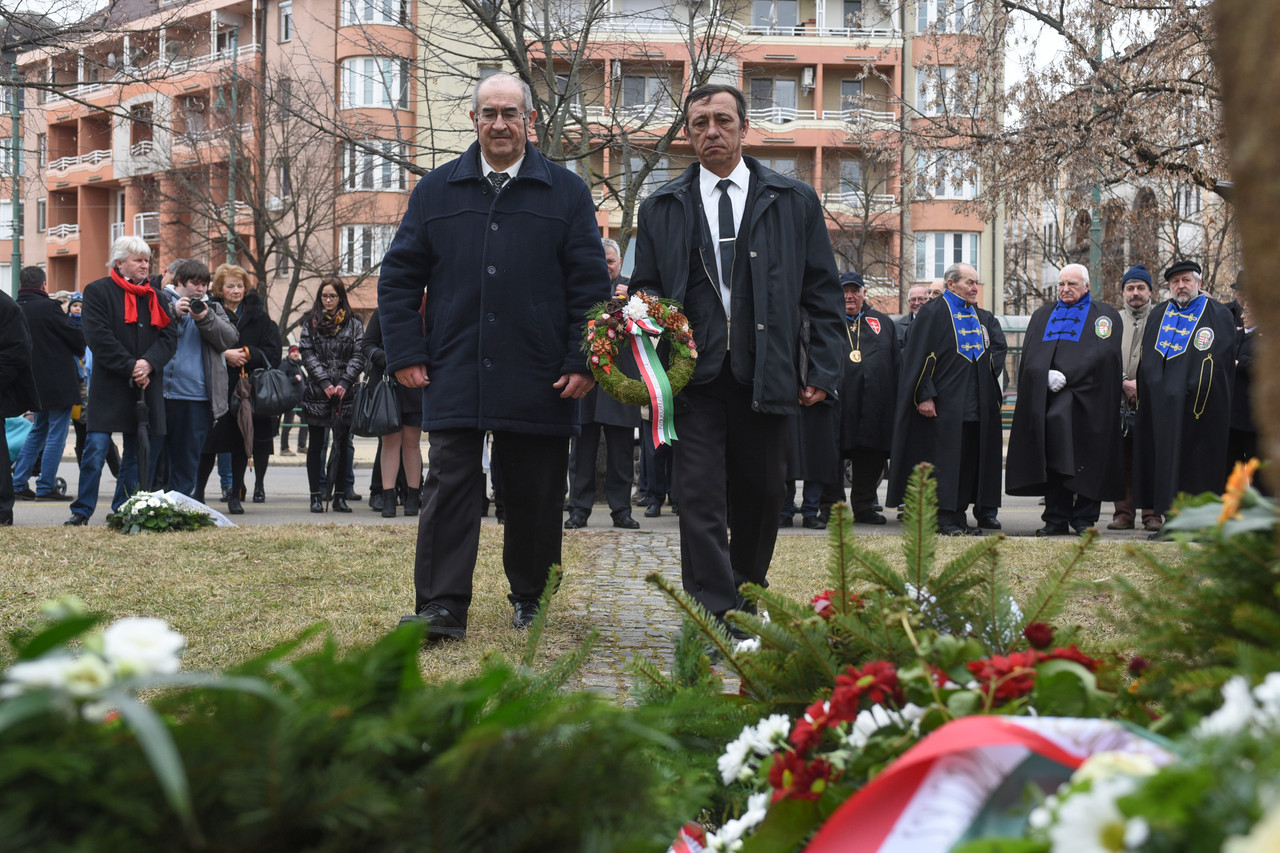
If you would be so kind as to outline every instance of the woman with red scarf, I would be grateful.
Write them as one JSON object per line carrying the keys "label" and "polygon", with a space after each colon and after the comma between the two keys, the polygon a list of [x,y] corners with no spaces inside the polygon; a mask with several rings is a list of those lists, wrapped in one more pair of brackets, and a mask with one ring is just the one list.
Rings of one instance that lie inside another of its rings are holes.
{"label": "woman with red scarf", "polygon": [[94,357],[93,379],[89,389],[86,442],[81,460],[79,492],[66,526],[85,526],[96,508],[101,471],[113,432],[122,433],[124,449],[112,509],[116,510],[139,487],[136,442],[138,389],[144,389],[152,441],[165,434],[166,424],[161,371],[173,355],[177,344],[177,332],[162,304],[157,288],[147,279],[153,254],[148,244],[137,236],[124,236],[113,243],[108,276],[87,284],[83,292],[82,326],[86,343]]}

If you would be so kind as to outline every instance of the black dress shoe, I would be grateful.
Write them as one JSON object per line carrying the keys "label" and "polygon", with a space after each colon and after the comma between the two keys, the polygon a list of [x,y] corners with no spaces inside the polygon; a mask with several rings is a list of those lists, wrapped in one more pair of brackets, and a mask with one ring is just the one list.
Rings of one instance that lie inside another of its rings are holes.
{"label": "black dress shoe", "polygon": [[255,503],[265,503],[265,491],[263,485],[256,485],[253,494],[252,501]]}
{"label": "black dress shoe", "polygon": [[370,496],[368,505],[370,510],[376,512],[380,512],[383,507],[383,494],[381,492]]}
{"label": "black dress shoe", "polygon": [[37,495],[28,487],[14,493],[14,498],[21,500],[35,500]]}
{"label": "black dress shoe", "polygon": [[946,536],[961,536],[968,535],[969,531],[968,527],[963,527],[953,524],[940,525],[938,529],[938,534]]}
{"label": "black dress shoe", "polygon": [[333,511],[337,512],[348,513],[353,512],[347,503],[345,497],[340,495],[333,498],[331,505]]}
{"label": "black dress shoe", "polygon": [[660,517],[662,504],[657,502],[648,504],[643,515],[648,518]]}
{"label": "black dress shoe", "polygon": [[64,526],[74,527],[77,526],[85,526],[89,524],[89,518],[82,515],[73,513],[69,519],[64,522]]}
{"label": "black dress shoe", "polygon": [[887,524],[887,518],[878,512],[873,511],[871,512],[855,513],[854,518],[854,522],[859,523],[873,525],[883,525]]}
{"label": "black dress shoe", "polygon": [[347,489],[343,496],[346,501],[355,502],[363,501],[363,496],[352,489]]}
{"label": "black dress shoe", "polygon": [[225,487],[222,489],[221,502],[227,502],[230,497],[231,497],[232,491],[230,487]]}
{"label": "black dress shoe", "polygon": [[613,519],[613,525],[615,528],[628,529],[639,529],[640,525],[632,516],[629,511],[619,515]]}
{"label": "black dress shoe", "polygon": [[526,629],[532,624],[538,613],[539,609],[537,601],[525,600],[520,600],[513,603],[514,611],[512,621],[513,628],[518,629]]}
{"label": "black dress shoe", "polygon": [[228,501],[228,506],[227,513],[231,515],[237,515],[244,514],[244,510],[240,499],[232,496]]}
{"label": "black dress shoe", "polygon": [[995,515],[988,515],[977,518],[977,526],[982,529],[989,530],[999,530],[1003,527]]}
{"label": "black dress shoe", "polygon": [[325,513],[325,503],[320,493],[311,493],[310,498],[310,512],[315,513]]}
{"label": "black dress shoe", "polygon": [[49,492],[51,493],[35,494],[35,501],[40,502],[69,502],[74,500],[74,496],[55,492]]}
{"label": "black dress shoe", "polygon": [[579,513],[571,513],[570,517],[565,521],[563,526],[565,530],[579,529],[587,526],[587,517]]}
{"label": "black dress shoe", "polygon": [[874,512],[881,513],[883,512],[884,508],[881,504],[877,503],[873,505],[872,509]]}
{"label": "black dress shoe", "polygon": [[794,521],[792,516],[788,515],[783,515],[779,517],[778,528],[790,528],[794,526]]}
{"label": "black dress shoe", "polygon": [[417,614],[402,617],[399,624],[419,624],[427,626],[423,644],[433,644],[449,640],[459,641],[465,639],[465,626],[441,605],[427,604]]}
{"label": "black dress shoe", "polygon": [[1076,534],[1083,534],[1094,525],[1088,524],[1072,524],[1072,528]]}
{"label": "black dress shoe", "polygon": [[803,519],[802,524],[805,529],[818,530],[824,530],[828,526],[815,516],[805,516]]}
{"label": "black dress shoe", "polygon": [[1066,525],[1057,525],[1047,524],[1034,532],[1037,537],[1062,536],[1070,535],[1072,530]]}

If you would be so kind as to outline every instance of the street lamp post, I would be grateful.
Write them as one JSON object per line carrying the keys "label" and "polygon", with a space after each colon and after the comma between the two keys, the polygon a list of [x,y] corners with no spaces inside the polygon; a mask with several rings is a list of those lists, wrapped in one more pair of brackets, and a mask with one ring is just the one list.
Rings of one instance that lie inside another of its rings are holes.
{"label": "street lamp post", "polygon": [[19,71],[16,60],[16,55],[10,53],[6,55],[10,63],[11,73],[10,108],[11,120],[11,135],[9,163],[12,171],[11,226],[11,293],[16,295],[19,288],[19,277],[22,259],[21,242],[23,231],[23,223],[21,197],[21,185],[22,157],[19,102]]}

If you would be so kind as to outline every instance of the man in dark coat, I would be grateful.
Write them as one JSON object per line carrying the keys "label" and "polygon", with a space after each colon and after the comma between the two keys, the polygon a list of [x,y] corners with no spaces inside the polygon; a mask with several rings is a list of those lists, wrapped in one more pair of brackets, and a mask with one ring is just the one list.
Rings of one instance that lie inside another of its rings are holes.
{"label": "man in dark coat", "polygon": [[464,637],[478,547],[484,485],[481,463],[485,430],[491,430],[502,469],[505,519],[504,562],[518,629],[531,625],[552,565],[561,563],[562,510],[569,437],[578,432],[578,401],[595,385],[580,345],[589,307],[609,297],[609,278],[589,189],[579,177],[544,158],[526,138],[536,118],[528,86],[509,74],[496,74],[481,81],[474,90],[471,116],[479,139],[459,158],[430,172],[418,183],[398,231],[382,263],[377,294],[388,367],[403,386],[424,389],[423,428],[430,432],[429,465],[415,561],[416,613],[405,620],[425,623],[428,641]]}
{"label": "man in dark coat", "polygon": [[1142,359],[1139,365],[1134,470],[1134,501],[1137,506],[1149,507],[1164,516],[1178,493],[1222,492],[1225,485],[1227,444],[1232,405],[1232,388],[1235,370],[1235,323],[1228,308],[1201,291],[1201,269],[1195,261],[1183,260],[1172,264],[1163,274],[1173,297],[1155,307],[1144,331]]}
{"label": "man in dark coat", "polygon": [[966,264],[954,264],[944,272],[945,293],[922,306],[907,338],[898,397],[887,501],[889,506],[900,506],[912,471],[920,462],[932,462],[937,486],[939,532],[947,536],[969,533],[965,514],[970,503],[990,511],[1001,504],[1002,430],[1000,420],[1000,394],[990,332],[975,308],[980,285],[975,268]]}
{"label": "man in dark coat", "polygon": [[[691,381],[676,401],[675,425],[679,439],[674,446],[684,589],[715,615],[743,606],[738,590],[745,581],[763,586],[776,541],[778,516],[784,500],[788,419],[836,392],[844,360],[838,276],[821,206],[811,185],[775,173],[741,152],[749,124],[744,95],[732,86],[705,85],[690,92],[685,101],[685,130],[699,161],[644,201],[638,215],[636,259],[631,285],[681,302],[693,329],[699,355]],[[801,323],[807,314],[810,332],[807,365],[799,365]]]}
{"label": "man in dark coat", "polygon": [[[42,406],[32,371],[32,342],[22,310],[8,294],[0,290],[0,419],[20,416],[29,411],[38,411]],[[13,522],[14,491],[7,436],[0,422],[0,459],[4,460],[0,468],[0,526],[11,526]]]}
{"label": "man in dark coat", "polygon": [[[1233,468],[1236,462],[1247,462],[1251,459],[1260,456],[1260,445],[1257,426],[1252,412],[1252,381],[1255,365],[1256,347],[1260,333],[1254,318],[1250,302],[1241,294],[1238,298],[1241,304],[1241,327],[1237,333],[1235,382],[1232,397],[1232,410],[1228,444],[1228,469]],[[1259,478],[1257,488],[1262,492],[1267,487]]]}
{"label": "man in dark coat", "polygon": [[1068,264],[1059,273],[1058,302],[1042,306],[1031,316],[1026,333],[1018,384],[1018,397],[1010,435],[1006,471],[1006,492],[1011,495],[1044,495],[1043,527],[1036,531],[1039,537],[1083,532],[1097,523],[1103,501],[1124,495],[1123,456],[1119,418],[1115,417],[1115,400],[1122,392],[1121,319],[1112,306],[1090,299],[1088,270],[1081,264]]}
{"label": "man in dark coat", "polygon": [[862,276],[855,272],[841,276],[845,300],[845,331],[848,344],[847,362],[839,389],[840,428],[840,456],[851,461],[852,476],[850,502],[856,522],[875,525],[886,524],[886,517],[875,510],[877,484],[892,446],[893,427],[901,368],[901,357],[894,324],[889,316],[870,307],[866,302]]}
{"label": "man in dark coat", "polygon": [[[35,412],[34,425],[25,442],[13,471],[15,495],[24,500],[69,501],[71,497],[58,492],[56,485],[58,471],[68,434],[73,406],[81,401],[78,362],[85,354],[84,336],[76,324],[47,293],[45,271],[37,267],[24,267],[20,273],[20,288],[16,300],[23,312],[32,341],[32,363],[39,366],[38,379],[42,409]],[[27,485],[38,458],[40,462],[40,474],[34,491]]]}
{"label": "man in dark coat", "polygon": [[124,449],[112,509],[116,511],[139,486],[136,406],[140,388],[147,404],[150,433],[149,459],[155,460],[166,425],[161,373],[176,349],[177,328],[166,311],[159,290],[151,284],[147,274],[153,254],[145,241],[135,236],[123,236],[113,243],[108,276],[89,283],[84,289],[82,324],[86,344],[93,353],[94,367],[89,391],[86,440],[81,459],[79,489],[66,526],[85,526],[96,508],[101,470],[114,432],[122,432]]}
{"label": "man in dark coat", "polygon": [[[581,433],[576,440],[570,463],[569,517],[564,524],[565,530],[586,527],[596,496],[596,461],[602,433],[606,447],[605,490],[614,528],[635,529],[641,527],[631,514],[631,489],[634,472],[633,452],[635,430],[641,426],[640,406],[623,404],[596,386],[582,398],[580,411]],[[602,242],[614,295],[627,296],[629,279],[621,275],[622,261],[617,242],[605,238]],[[647,441],[652,447],[652,440],[641,434],[641,444]]]}
{"label": "man in dark coat", "polygon": [[904,347],[909,328],[914,321],[920,308],[930,299],[928,286],[922,285],[913,285],[908,292],[908,311],[896,324],[896,330],[897,338],[900,348]]}

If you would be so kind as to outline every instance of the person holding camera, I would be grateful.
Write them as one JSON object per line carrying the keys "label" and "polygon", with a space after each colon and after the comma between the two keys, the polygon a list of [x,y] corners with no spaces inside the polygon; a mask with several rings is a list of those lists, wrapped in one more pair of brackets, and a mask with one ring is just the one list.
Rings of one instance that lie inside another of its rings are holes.
{"label": "person holding camera", "polygon": [[189,496],[194,495],[200,458],[205,441],[215,421],[225,415],[228,409],[228,377],[223,365],[223,352],[238,345],[239,334],[221,306],[205,301],[211,275],[206,265],[196,260],[181,260],[175,265],[172,281],[164,289],[168,310],[178,329],[178,342],[175,354],[163,370],[163,392],[165,401],[166,431],[162,447],[168,454],[168,488]]}

